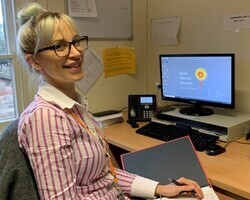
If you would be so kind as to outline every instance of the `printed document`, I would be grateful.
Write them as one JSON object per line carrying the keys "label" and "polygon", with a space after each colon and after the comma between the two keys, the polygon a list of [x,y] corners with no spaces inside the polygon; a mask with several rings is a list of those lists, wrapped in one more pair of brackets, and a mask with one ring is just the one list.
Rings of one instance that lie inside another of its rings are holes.
{"label": "printed document", "polygon": [[[214,188],[209,187],[211,186],[205,186],[207,187],[203,187],[202,189],[204,196],[203,200],[219,200],[218,196],[216,194],[213,189]],[[196,198],[186,197],[170,198],[162,197],[164,198],[159,198],[156,200],[169,200],[167,199],[176,200],[196,200]]]}

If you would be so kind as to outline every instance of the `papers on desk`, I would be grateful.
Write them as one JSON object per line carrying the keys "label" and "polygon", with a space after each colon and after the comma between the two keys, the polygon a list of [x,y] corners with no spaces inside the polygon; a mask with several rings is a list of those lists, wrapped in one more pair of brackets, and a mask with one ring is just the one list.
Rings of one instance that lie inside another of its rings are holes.
{"label": "papers on desk", "polygon": [[[209,186],[205,187],[202,188],[202,189],[204,196],[203,200],[219,200],[218,196],[216,194],[213,189],[214,188],[212,188]],[[169,200],[167,199],[176,200],[196,200],[196,198],[186,197],[170,198],[162,197],[164,198],[160,198],[156,200]]]}
{"label": "papers on desk", "polygon": [[118,112],[118,113],[111,114],[100,116],[95,116],[94,114],[94,116],[96,120],[100,126],[100,127],[104,128],[108,126],[113,124],[120,123],[123,121],[122,114],[122,112]]}
{"label": "papers on desk", "polygon": [[203,188],[202,188],[204,195],[204,200],[219,200],[218,196],[217,195],[213,189],[214,188],[212,188],[208,186]]}

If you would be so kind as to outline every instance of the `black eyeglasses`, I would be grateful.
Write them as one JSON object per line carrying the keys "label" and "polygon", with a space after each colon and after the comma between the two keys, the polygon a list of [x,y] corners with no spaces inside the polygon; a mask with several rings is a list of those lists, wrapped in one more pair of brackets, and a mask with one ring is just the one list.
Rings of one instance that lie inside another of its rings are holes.
{"label": "black eyeglasses", "polygon": [[73,45],[80,53],[88,48],[88,36],[80,36],[74,39],[74,40],[70,42],[64,41],[60,41],[55,44],[51,46],[40,49],[37,51],[40,52],[50,50],[54,50],[55,54],[59,57],[64,57],[69,55],[71,49],[71,45]]}

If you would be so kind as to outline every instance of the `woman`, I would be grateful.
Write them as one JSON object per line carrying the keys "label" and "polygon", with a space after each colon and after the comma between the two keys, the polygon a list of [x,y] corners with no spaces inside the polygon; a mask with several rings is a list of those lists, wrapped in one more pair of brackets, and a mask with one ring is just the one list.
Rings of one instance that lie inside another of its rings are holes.
{"label": "woman", "polygon": [[108,152],[108,146],[102,131],[92,116],[87,109],[87,101],[74,91],[74,83],[84,78],[83,69],[83,64],[84,52],[88,46],[88,36],[79,36],[79,32],[72,18],[62,13],[49,12],[42,8],[39,4],[32,3],[27,5],[19,11],[18,16],[20,24],[18,35],[18,49],[20,55],[26,63],[31,74],[37,74],[42,80],[33,102],[25,109],[20,118],[18,136],[20,146],[29,159],[33,170],[41,199],[104,199],[108,200],[115,199],[128,199],[132,196],[137,196],[147,198],[153,198],[157,195],[168,196],[174,196],[184,190],[189,191],[195,190],[197,198],[201,198],[203,194],[199,186],[193,181],[183,178],[178,180],[184,186],[166,185],[161,185],[157,182],[129,173],[119,169],[114,169],[110,160]]}

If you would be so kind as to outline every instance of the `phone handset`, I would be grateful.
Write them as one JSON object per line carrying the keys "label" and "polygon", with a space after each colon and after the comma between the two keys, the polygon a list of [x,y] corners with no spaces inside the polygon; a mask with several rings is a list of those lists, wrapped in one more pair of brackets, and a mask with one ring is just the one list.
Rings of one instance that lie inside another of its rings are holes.
{"label": "phone handset", "polygon": [[136,123],[137,114],[135,110],[134,106],[132,106],[129,112],[129,116],[128,123],[132,125],[131,126],[132,128],[136,128],[140,126]]}

